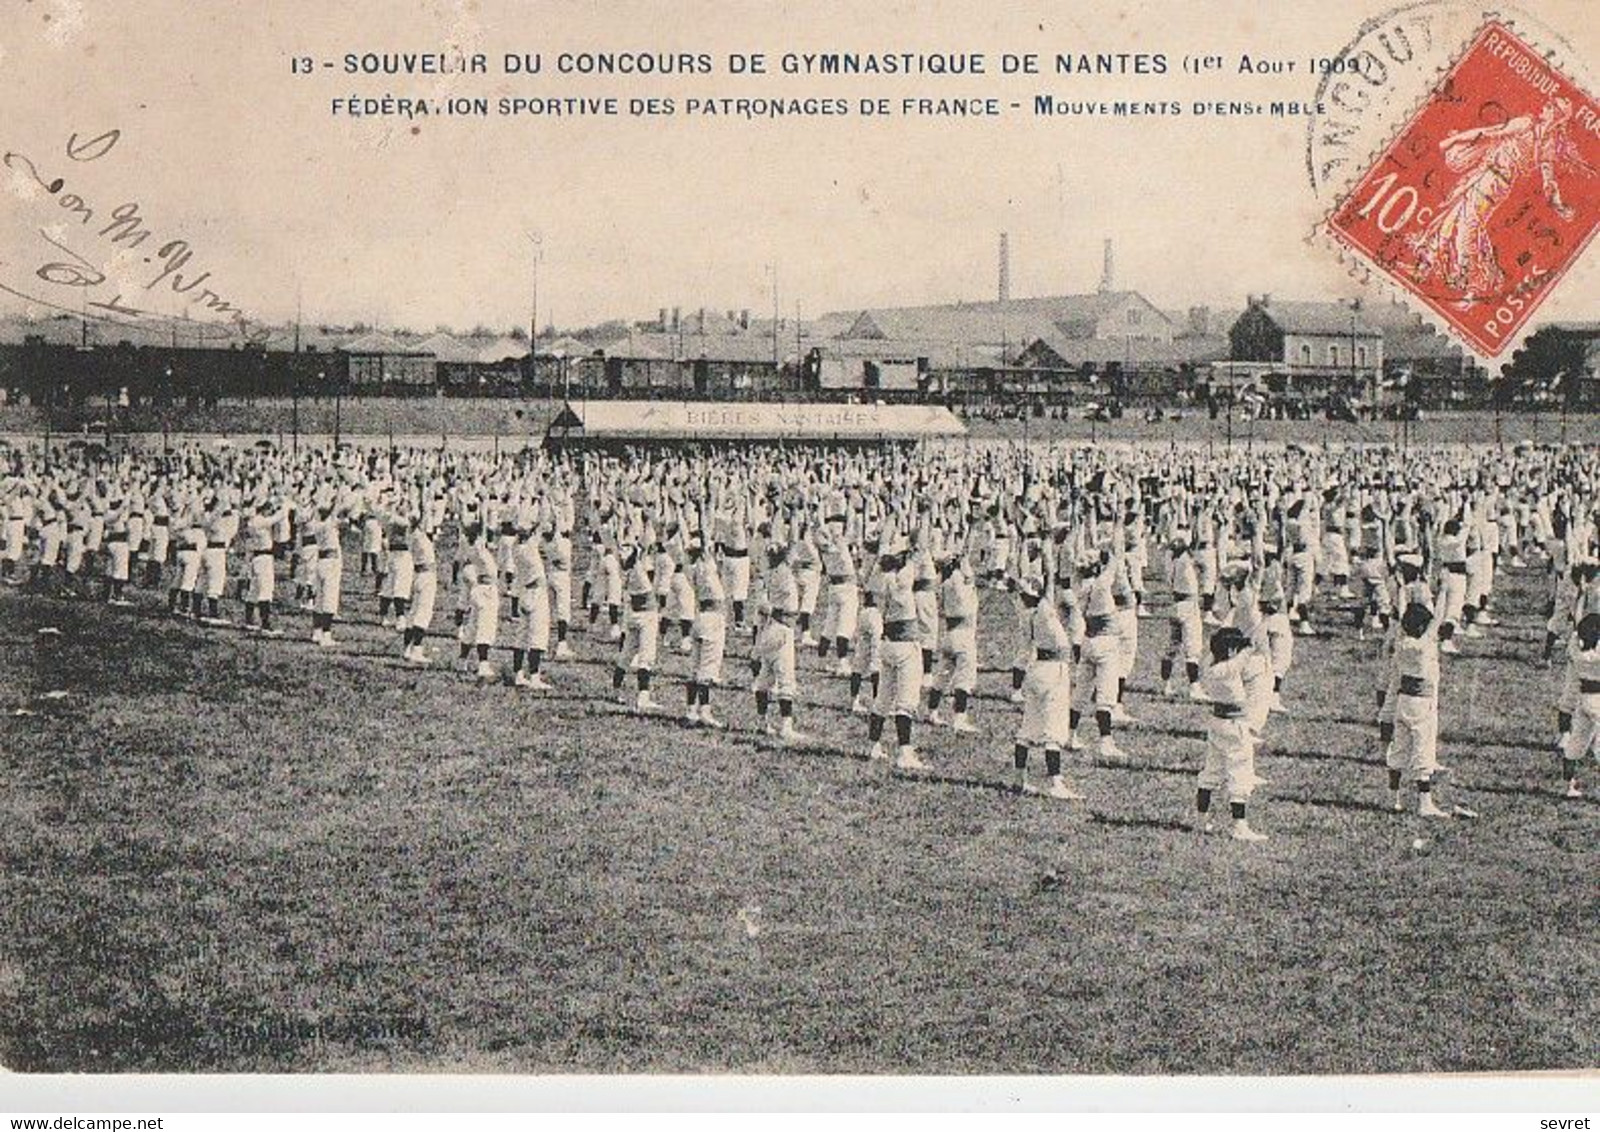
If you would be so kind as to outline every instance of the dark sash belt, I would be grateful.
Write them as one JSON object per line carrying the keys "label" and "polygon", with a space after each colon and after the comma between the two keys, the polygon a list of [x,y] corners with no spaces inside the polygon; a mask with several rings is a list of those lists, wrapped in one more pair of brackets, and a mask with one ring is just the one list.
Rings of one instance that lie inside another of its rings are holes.
{"label": "dark sash belt", "polygon": [[887,622],[884,630],[886,639],[893,642],[913,642],[916,637],[916,622],[909,620]]}
{"label": "dark sash belt", "polygon": [[1412,675],[1402,675],[1399,680],[1398,694],[1413,697],[1421,697],[1426,695],[1426,683],[1423,677]]}

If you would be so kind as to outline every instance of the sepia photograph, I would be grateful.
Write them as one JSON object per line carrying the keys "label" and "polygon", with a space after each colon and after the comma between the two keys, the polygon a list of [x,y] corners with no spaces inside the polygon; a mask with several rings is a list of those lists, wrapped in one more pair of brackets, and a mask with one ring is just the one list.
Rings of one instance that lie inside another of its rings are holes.
{"label": "sepia photograph", "polygon": [[1593,1088],[1600,1063],[1600,256],[1600,29],[1586,0],[1062,3],[358,0],[339,5],[10,0],[0,39],[0,1095],[45,1075],[638,1075],[1236,1079],[1549,1074]]}

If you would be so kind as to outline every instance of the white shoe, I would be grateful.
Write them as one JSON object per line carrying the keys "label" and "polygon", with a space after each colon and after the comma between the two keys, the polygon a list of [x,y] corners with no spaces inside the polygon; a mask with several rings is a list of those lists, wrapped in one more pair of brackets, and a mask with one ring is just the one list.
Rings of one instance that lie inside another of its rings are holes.
{"label": "white shoe", "polygon": [[794,727],[793,722],[786,719],[779,729],[778,736],[781,741],[788,744],[797,744],[807,741],[808,736]]}
{"label": "white shoe", "polygon": [[1459,654],[1462,650],[1453,638],[1452,640],[1442,643],[1439,647],[1439,651],[1446,654],[1453,655]]}
{"label": "white shoe", "polygon": [[661,705],[653,699],[649,692],[639,692],[636,698],[634,706],[636,711],[641,713],[661,711]]}
{"label": "white shoe", "polygon": [[962,734],[975,734],[978,730],[966,714],[962,713],[954,716],[950,726],[954,732]]}
{"label": "white shoe", "polygon": [[520,688],[525,688],[529,687],[529,680],[527,675],[524,671],[519,669],[515,673],[512,680],[513,686]]}
{"label": "white shoe", "polygon": [[1577,778],[1569,780],[1563,797],[1570,799],[1580,799],[1585,796],[1583,787]]}
{"label": "white shoe", "polygon": [[726,730],[727,724],[713,716],[709,707],[700,710],[699,721],[700,725],[706,728],[716,730]]}
{"label": "white shoe", "polygon": [[684,716],[684,722],[691,726],[699,726],[701,722],[699,707],[697,705],[688,707]]}
{"label": "white shoe", "polygon": [[1113,722],[1128,725],[1136,724],[1137,720],[1130,714],[1122,704],[1115,704],[1110,711],[1110,716]]}
{"label": "white shoe", "polygon": [[382,628],[391,629],[395,628],[395,623],[392,617],[384,617],[381,621]]}
{"label": "white shoe", "polygon": [[552,654],[555,659],[567,660],[572,658],[573,652],[568,643],[562,640],[557,646]]}
{"label": "white shoe", "polygon": [[1467,627],[1465,631],[1465,637],[1472,639],[1482,639],[1485,635],[1476,623]]}
{"label": "white shoe", "polygon": [[853,702],[851,708],[852,713],[859,716],[871,715],[871,706],[869,702],[862,697],[858,696]]}
{"label": "white shoe", "polygon": [[929,769],[919,757],[914,747],[906,746],[900,749],[895,761],[896,768],[909,771],[917,771]]}
{"label": "white shoe", "polygon": [[1260,843],[1268,840],[1268,836],[1257,831],[1250,827],[1247,820],[1241,819],[1234,822],[1231,829],[1230,835],[1233,840],[1249,843]]}
{"label": "white shoe", "polygon": [[1084,745],[1082,740],[1074,731],[1068,738],[1065,749],[1069,751],[1081,751]]}
{"label": "white shoe", "polygon": [[1269,704],[1269,712],[1278,713],[1285,713],[1285,709],[1280,695],[1274,694]]}
{"label": "white shoe", "polygon": [[1419,803],[1418,815],[1422,817],[1448,819],[1452,817],[1450,813],[1440,808],[1430,794]]}
{"label": "white shoe", "polygon": [[485,661],[480,661],[476,669],[476,677],[479,682],[490,682],[495,680],[498,675],[494,666],[491,662]]}
{"label": "white shoe", "polygon": [[1111,764],[1126,764],[1132,761],[1115,742],[1111,737],[1101,739],[1096,753],[1101,762]]}
{"label": "white shoe", "polygon": [[946,721],[941,712],[937,709],[930,709],[925,718],[925,722],[931,726],[938,727],[946,726]]}
{"label": "white shoe", "polygon": [[534,691],[551,691],[554,687],[542,674],[536,673],[529,676],[524,687]]}
{"label": "white shoe", "polygon": [[872,744],[868,753],[869,760],[874,761],[886,761],[889,757],[887,750],[881,741]]}
{"label": "white shoe", "polygon": [[613,642],[621,640],[623,636],[623,631],[618,627],[613,626],[608,632],[607,639]]}
{"label": "white shoe", "polygon": [[678,645],[678,652],[682,655],[687,655],[693,652],[693,641],[689,638],[683,638]]}
{"label": "white shoe", "polygon": [[1048,796],[1054,799],[1066,801],[1082,800],[1084,796],[1068,787],[1061,776],[1057,775],[1051,778],[1047,787],[1044,792]]}
{"label": "white shoe", "polygon": [[1199,832],[1203,835],[1213,835],[1216,831],[1216,823],[1208,817],[1199,822]]}
{"label": "white shoe", "polygon": [[814,648],[819,644],[817,640],[810,632],[803,634],[799,642],[801,648]]}
{"label": "white shoe", "polygon": [[1025,698],[1022,689],[1014,689],[1011,693],[1009,697],[1010,702],[1014,704],[1022,704]]}
{"label": "white shoe", "polygon": [[849,660],[841,658],[834,667],[834,676],[841,678],[848,678],[851,673],[851,666]]}

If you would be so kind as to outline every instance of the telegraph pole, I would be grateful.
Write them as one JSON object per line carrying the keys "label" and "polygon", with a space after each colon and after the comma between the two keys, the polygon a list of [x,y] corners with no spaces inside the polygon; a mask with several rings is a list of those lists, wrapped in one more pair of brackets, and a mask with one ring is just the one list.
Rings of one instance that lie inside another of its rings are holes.
{"label": "telegraph pole", "polygon": [[773,362],[775,369],[779,363],[779,299],[777,283],[777,270],[775,264],[769,264],[768,269],[771,285],[773,304],[773,324],[772,328]]}
{"label": "telegraph pole", "polygon": [[537,230],[531,233],[525,232],[525,236],[532,246],[531,296],[530,303],[529,373],[531,379],[537,380],[538,297],[538,287],[539,267],[542,256],[542,233]]}

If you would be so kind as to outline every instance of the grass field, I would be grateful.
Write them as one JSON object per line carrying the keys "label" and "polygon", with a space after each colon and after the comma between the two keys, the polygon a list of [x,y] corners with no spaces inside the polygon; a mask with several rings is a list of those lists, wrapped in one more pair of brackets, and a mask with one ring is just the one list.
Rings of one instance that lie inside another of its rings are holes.
{"label": "grass field", "polygon": [[[1558,798],[1549,741],[1556,674],[1533,664],[1539,636],[1533,572],[1511,574],[1497,597],[1505,623],[1446,666],[1442,760],[1454,767],[1445,797],[1480,809],[1481,820],[1429,824],[1388,813],[1372,718],[1373,647],[1340,633],[1299,643],[1283,715],[1270,726],[1255,824],[1273,837],[1257,848],[1197,834],[1190,813],[1203,718],[1199,709],[1152,698],[1164,623],[1145,621],[1131,711],[1145,722],[1123,738],[1138,769],[1070,768],[1089,801],[1070,807],[1001,790],[1018,709],[1002,700],[1006,676],[985,671],[974,738],[921,730],[930,776],[899,778],[863,758],[864,723],[846,712],[845,688],[808,663],[798,721],[816,740],[788,750],[758,738],[747,694],[722,693],[719,705],[736,730],[717,737],[607,706],[609,648],[584,635],[549,697],[398,667],[367,595],[349,603],[339,652],[176,623],[159,614],[0,592],[0,854],[0,1062],[14,1070],[1200,1072],[1265,1074],[1574,1068],[1598,1064],[1597,806]],[[988,646],[1001,648],[1010,612],[987,596]],[[657,698],[677,707],[683,661],[674,655]]]}

